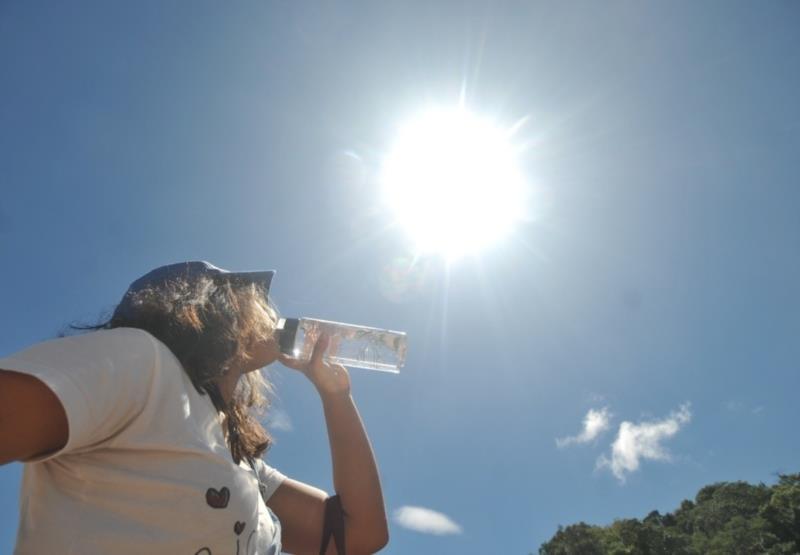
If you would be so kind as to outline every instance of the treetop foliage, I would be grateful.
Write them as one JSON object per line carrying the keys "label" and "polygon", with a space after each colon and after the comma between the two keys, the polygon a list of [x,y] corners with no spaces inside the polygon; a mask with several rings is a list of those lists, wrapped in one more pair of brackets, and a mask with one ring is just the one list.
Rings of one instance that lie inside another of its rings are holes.
{"label": "treetop foliage", "polygon": [[749,484],[745,482],[721,482],[703,487],[697,494],[694,501],[684,500],[675,512],[662,515],[657,511],[652,511],[642,519],[620,519],[607,526],[594,526],[582,522],[565,527],[559,527],[555,535],[540,546],[539,555],[685,555],[718,554],[732,555],[766,554],[771,555],[800,554],[800,474],[779,475],[779,481],[771,486]]}

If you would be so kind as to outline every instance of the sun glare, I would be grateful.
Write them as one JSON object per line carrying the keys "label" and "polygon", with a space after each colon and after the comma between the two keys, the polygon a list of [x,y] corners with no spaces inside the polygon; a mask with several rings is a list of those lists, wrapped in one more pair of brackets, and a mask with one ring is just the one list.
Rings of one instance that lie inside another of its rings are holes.
{"label": "sun glare", "polygon": [[384,161],[381,180],[385,200],[394,211],[398,221],[411,237],[420,253],[439,253],[450,259],[477,252],[507,236],[524,211],[525,182],[517,164],[515,147],[510,142],[510,131],[497,126],[491,121],[473,114],[462,108],[426,112],[403,127],[390,153]]}

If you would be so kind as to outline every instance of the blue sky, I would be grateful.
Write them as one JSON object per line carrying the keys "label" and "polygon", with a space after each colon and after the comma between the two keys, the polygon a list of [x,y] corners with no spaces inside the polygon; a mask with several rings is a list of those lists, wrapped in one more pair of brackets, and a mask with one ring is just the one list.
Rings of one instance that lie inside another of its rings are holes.
{"label": "blue sky", "polygon": [[[800,6],[794,2],[724,2],[695,3],[417,2],[183,2],[91,3],[3,2],[0,9],[0,304],[5,320],[0,356],[54,336],[70,321],[93,321],[117,302],[131,280],[160,264],[202,258],[229,269],[278,269],[272,292],[282,312],[405,330],[410,338],[407,364],[399,376],[352,370],[355,395],[377,453],[392,526],[388,553],[519,553],[534,551],[563,523],[599,523],[673,509],[707,482],[738,479],[771,482],[777,472],[797,471],[800,374],[800,182],[797,162],[800,149]],[[406,280],[391,280],[392,269],[408,270],[409,246],[381,201],[374,176],[403,118],[429,104],[454,105],[463,93],[470,109],[509,125],[527,117],[516,136],[527,145],[520,158],[538,204],[510,238],[479,255],[449,264],[430,256],[417,262]],[[302,377],[280,367],[271,368],[280,420],[268,461],[295,479],[331,489],[329,454],[319,401]],[[0,467],[0,552],[11,552],[16,531],[20,464]],[[409,506],[441,512],[459,527],[439,536],[408,528]]]}

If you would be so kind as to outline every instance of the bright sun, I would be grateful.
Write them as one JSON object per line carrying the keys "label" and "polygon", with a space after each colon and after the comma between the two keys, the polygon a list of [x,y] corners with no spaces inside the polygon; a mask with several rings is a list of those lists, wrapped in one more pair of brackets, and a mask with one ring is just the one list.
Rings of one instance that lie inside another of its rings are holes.
{"label": "bright sun", "polygon": [[419,252],[441,254],[450,259],[476,252],[506,236],[524,213],[525,182],[516,162],[516,150],[510,142],[510,131],[498,127],[488,120],[460,108],[426,112],[403,127],[389,155],[383,163],[381,180],[385,199],[395,212],[398,220],[414,241]]}

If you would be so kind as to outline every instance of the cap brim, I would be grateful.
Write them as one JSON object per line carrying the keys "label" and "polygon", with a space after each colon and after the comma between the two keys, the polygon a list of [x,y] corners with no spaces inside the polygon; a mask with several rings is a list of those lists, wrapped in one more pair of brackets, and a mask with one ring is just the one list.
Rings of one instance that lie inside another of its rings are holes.
{"label": "cap brim", "polygon": [[245,282],[256,283],[263,285],[267,293],[269,292],[272,280],[276,272],[275,270],[270,270],[268,271],[244,272],[227,272],[222,274],[227,278]]}

